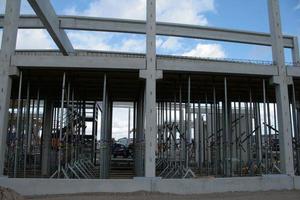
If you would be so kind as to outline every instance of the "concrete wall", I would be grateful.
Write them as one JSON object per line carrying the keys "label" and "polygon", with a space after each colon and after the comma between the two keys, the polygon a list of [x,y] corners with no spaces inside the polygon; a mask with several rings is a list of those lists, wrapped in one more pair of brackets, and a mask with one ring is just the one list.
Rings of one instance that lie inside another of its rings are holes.
{"label": "concrete wall", "polygon": [[0,186],[11,188],[23,195],[46,195],[63,194],[86,193],[111,192],[113,193],[118,192],[132,192],[141,191],[156,192],[180,194],[192,194],[211,193],[226,192],[249,191],[287,190],[300,189],[300,177],[293,177],[285,175],[268,175],[270,176],[254,177],[226,178],[210,178],[188,179],[171,179],[149,178],[139,178],[128,180],[86,180],[64,179],[20,179],[0,178]]}
{"label": "concrete wall", "polygon": [[300,176],[296,176],[295,178],[294,176],[294,189],[299,190],[300,190]]}

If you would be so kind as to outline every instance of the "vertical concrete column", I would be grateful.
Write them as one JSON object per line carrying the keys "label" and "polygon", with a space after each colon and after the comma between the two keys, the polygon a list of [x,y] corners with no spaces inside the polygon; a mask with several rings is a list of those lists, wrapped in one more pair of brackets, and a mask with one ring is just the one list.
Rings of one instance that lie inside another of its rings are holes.
{"label": "vertical concrete column", "polygon": [[161,78],[163,73],[159,73],[156,69],[156,0],[147,0],[147,12],[146,33],[147,37],[146,48],[146,64],[147,70],[140,70],[140,77],[146,79],[145,98],[145,177],[155,177],[155,161],[156,157],[155,153],[157,142],[157,138],[156,107],[156,79]]}
{"label": "vertical concrete column", "polygon": [[144,176],[144,150],[145,152],[144,145],[144,137],[145,139],[144,130],[144,125],[143,127],[144,121],[144,89],[142,89],[140,93],[140,95],[139,99],[137,103],[137,128],[135,146],[135,155],[134,159],[135,167],[135,176],[139,177]]}
{"label": "vertical concrete column", "polygon": [[108,178],[109,174],[109,157],[110,149],[109,136],[108,138],[110,126],[109,124],[111,120],[109,116],[110,112],[109,107],[110,107],[107,93],[107,79],[105,74],[104,78],[103,89],[103,94],[101,120],[101,129],[100,148],[100,178],[104,179]]}
{"label": "vertical concrete column", "polygon": [[3,174],[5,158],[6,144],[6,140],[8,124],[8,114],[11,90],[12,79],[9,76],[9,72],[11,67],[10,62],[10,58],[14,53],[16,46],[17,34],[19,19],[20,12],[20,8],[21,0],[6,0],[6,6],[3,31],[2,42],[0,57],[0,176],[4,175]]}
{"label": "vertical concrete column", "polygon": [[289,105],[288,85],[292,83],[291,77],[287,77],[287,70],[285,64],[284,50],[283,43],[283,38],[281,26],[281,22],[279,6],[278,0],[268,0],[269,16],[270,26],[272,41],[272,48],[273,60],[278,70],[278,76],[273,76],[272,81],[276,86],[276,93],[277,109],[279,129],[280,151],[280,160],[282,173],[290,175],[294,175],[293,155],[292,146],[291,118],[289,111],[290,110]]}
{"label": "vertical concrete column", "polygon": [[54,103],[53,100],[52,100],[48,98],[45,102],[43,126],[44,128],[43,127],[42,148],[42,164],[41,168],[42,176],[45,177],[49,177],[50,169],[50,164],[51,144],[51,134],[52,130],[53,114],[53,107]]}

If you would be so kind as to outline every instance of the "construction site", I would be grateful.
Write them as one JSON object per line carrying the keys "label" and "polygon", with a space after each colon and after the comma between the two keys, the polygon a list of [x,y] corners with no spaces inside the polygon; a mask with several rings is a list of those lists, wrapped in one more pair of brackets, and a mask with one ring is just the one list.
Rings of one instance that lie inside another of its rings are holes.
{"label": "construction site", "polygon": [[[109,192],[132,192],[143,191],[182,194],[195,194],[221,192],[239,192],[300,189],[300,64],[299,45],[297,37],[282,34],[280,14],[278,0],[267,0],[270,33],[251,32],[202,26],[157,22],[156,17],[156,0],[147,0],[147,16],[145,21],[75,16],[58,16],[49,0],[27,0],[37,15],[20,15],[21,0],[7,0],[5,14],[0,17],[0,26],[3,30],[0,63],[0,186],[11,188],[23,195],[42,195]],[[156,39],[158,35],[219,41],[266,46],[272,47],[272,62],[255,60],[202,58],[168,55],[157,55],[156,50]],[[74,49],[65,30],[79,30],[142,34],[146,39],[146,53],[117,52]],[[16,50],[17,29],[46,29],[59,50]],[[117,108],[128,109],[128,137],[116,142],[112,134],[113,124],[113,111]],[[285,62],[284,49],[291,49],[292,63]]]}

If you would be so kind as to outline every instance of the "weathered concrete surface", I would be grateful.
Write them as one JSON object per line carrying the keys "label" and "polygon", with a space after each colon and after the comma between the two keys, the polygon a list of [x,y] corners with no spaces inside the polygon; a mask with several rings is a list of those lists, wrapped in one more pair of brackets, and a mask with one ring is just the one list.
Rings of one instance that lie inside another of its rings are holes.
{"label": "weathered concrete surface", "polygon": [[294,189],[299,190],[300,190],[300,176],[295,176],[294,179]]}
{"label": "weathered concrete surface", "polygon": [[95,180],[61,179],[16,179],[0,178],[0,186],[8,187],[23,195],[39,195],[62,194],[87,193],[112,192],[110,193],[120,192],[124,192],[148,191],[151,187],[151,182],[144,180],[99,180]]}
{"label": "weathered concrete surface", "polygon": [[289,190],[294,188],[293,182],[293,178],[289,176],[281,175],[271,175],[273,176],[251,177],[227,178],[212,178],[190,179],[182,179],[176,180],[168,179],[170,180],[163,179],[160,181],[155,183],[153,187],[154,191],[165,193],[182,194],[194,194],[207,193],[226,192],[249,191],[257,191],[280,190]]}
{"label": "weathered concrete surface", "polygon": [[49,195],[64,194],[87,193],[101,193],[105,192],[114,193],[124,193],[142,191],[181,194],[199,194],[210,193],[233,192],[267,191],[272,190],[285,190],[300,189],[300,177],[294,177],[283,175],[269,175],[271,176],[253,177],[229,178],[212,178],[190,179],[170,179],[148,178],[140,178],[129,180],[103,180],[105,179],[100,180],[50,179],[16,179],[0,178],[0,186],[8,187],[23,195]]}
{"label": "weathered concrete surface", "polygon": [[255,199],[274,200],[298,200],[300,195],[300,191],[269,191],[267,192],[252,192],[220,193],[211,194],[191,195],[176,195],[172,194],[150,193],[145,192],[127,193],[117,193],[119,194],[114,193],[88,194],[66,195],[44,196],[29,197],[25,199],[44,200],[92,200],[90,199],[97,200],[141,200],[145,199],[150,200],[183,200],[217,200],[221,199],[230,200],[251,200]]}

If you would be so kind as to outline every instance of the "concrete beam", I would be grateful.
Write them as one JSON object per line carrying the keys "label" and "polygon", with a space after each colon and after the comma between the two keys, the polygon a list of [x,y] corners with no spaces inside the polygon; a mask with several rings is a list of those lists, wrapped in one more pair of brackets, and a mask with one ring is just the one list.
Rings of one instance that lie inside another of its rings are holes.
{"label": "concrete beam", "polygon": [[[265,33],[245,31],[216,28],[194,25],[188,25],[172,23],[167,23],[157,22],[157,35],[173,36],[200,39],[204,39],[222,41],[260,45],[271,46],[271,38],[270,34]],[[58,18],[60,22],[59,27],[62,29],[78,30],[97,31],[118,32],[142,34],[146,34],[146,25],[145,21],[102,18],[74,16],[59,16]],[[43,24],[36,16],[27,16],[23,15],[20,19],[19,24],[19,28],[31,29],[40,29],[44,28]],[[293,36],[284,36],[284,48],[293,48]],[[3,17],[0,16],[0,29],[3,24]]]}
{"label": "concrete beam", "polygon": [[5,12],[4,25],[1,49],[0,54],[0,176],[4,175],[3,174],[5,160],[6,142],[6,138],[8,130],[8,113],[11,93],[11,89],[12,81],[10,75],[10,70],[11,66],[10,62],[10,58],[15,52],[17,38],[18,22],[20,11],[21,0],[11,0],[6,2],[6,8]]}
{"label": "concrete beam", "polygon": [[77,69],[75,68],[82,69],[116,69],[133,70],[144,69],[146,68],[144,59],[142,58],[119,57],[97,56],[39,56],[17,55],[12,56],[11,64],[17,66],[20,68],[40,68],[63,69]]}
{"label": "concrete beam", "polygon": [[[19,54],[12,56],[11,64],[20,68],[34,68],[45,69],[49,68],[54,69],[112,69],[137,70],[146,69],[145,59],[144,55],[129,54],[123,53],[110,54],[104,53],[98,53],[97,56],[61,56],[53,54],[41,53],[37,53],[36,55],[26,54]],[[216,60],[198,59],[194,59],[179,57],[157,56],[157,70],[180,72],[192,72],[215,73],[226,74],[249,75],[270,76],[277,75],[277,70],[274,65],[269,65],[242,63]],[[145,71],[141,72],[141,74],[148,75]]]}
{"label": "concrete beam", "polygon": [[287,75],[291,77],[295,77],[299,78],[300,76],[300,67],[288,67],[287,70]]}
{"label": "concrete beam", "polygon": [[297,66],[298,67],[300,67],[300,62],[299,47],[298,38],[296,37],[294,37],[293,41],[292,56],[293,64]]}
{"label": "concrete beam", "polygon": [[67,35],[64,30],[60,28],[60,22],[56,14],[54,9],[51,4],[49,0],[28,0],[29,3],[35,12],[42,22],[54,41],[58,47],[64,55],[69,55],[73,53],[74,53],[74,49]]}
{"label": "concrete beam", "polygon": [[277,69],[272,65],[251,64],[249,63],[240,63],[221,61],[208,60],[194,59],[177,59],[159,58],[157,62],[157,68],[160,70],[166,71],[189,72],[217,73],[222,74],[230,74],[245,75],[249,75],[272,76],[277,74]]}

